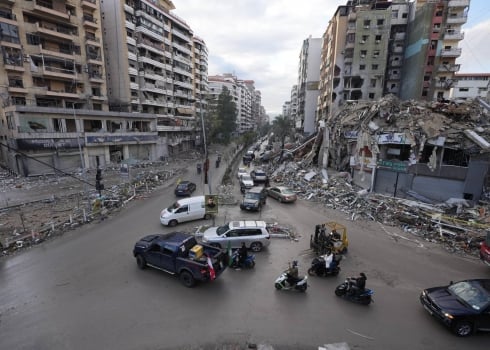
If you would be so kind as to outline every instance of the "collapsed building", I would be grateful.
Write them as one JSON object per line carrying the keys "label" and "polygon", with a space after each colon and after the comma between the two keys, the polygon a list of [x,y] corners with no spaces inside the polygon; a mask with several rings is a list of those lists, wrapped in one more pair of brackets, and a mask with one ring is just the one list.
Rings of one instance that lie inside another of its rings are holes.
{"label": "collapsed building", "polygon": [[443,202],[454,199],[460,199],[471,204],[480,200],[490,188],[489,164],[490,160],[490,126],[488,112],[479,100],[431,102],[423,101],[402,101],[393,95],[388,95],[375,102],[356,101],[345,104],[344,108],[328,120],[319,136],[323,141],[318,155],[319,163],[325,168],[332,168],[339,171],[349,171],[355,183],[374,192],[400,198],[415,199],[428,203]]}

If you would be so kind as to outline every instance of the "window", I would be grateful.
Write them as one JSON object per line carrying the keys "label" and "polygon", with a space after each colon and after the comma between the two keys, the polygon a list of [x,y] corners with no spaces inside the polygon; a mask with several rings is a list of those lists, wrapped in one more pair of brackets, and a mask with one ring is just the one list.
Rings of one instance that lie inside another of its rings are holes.
{"label": "window", "polygon": [[379,50],[375,50],[374,52],[373,50],[373,57],[376,58],[380,55],[380,51]]}
{"label": "window", "polygon": [[176,209],[176,213],[186,213],[188,210],[188,205],[184,205],[186,206],[181,206],[177,211]]}
{"label": "window", "polygon": [[392,17],[393,19],[397,19],[398,17],[398,15],[399,11],[397,10],[393,10],[392,13]]}
{"label": "window", "polygon": [[382,35],[376,35],[375,38],[375,40],[377,43],[381,41],[382,37]]}
{"label": "window", "polygon": [[469,90],[470,89],[466,87],[463,87],[458,89],[460,92],[468,92]]}
{"label": "window", "polygon": [[373,69],[371,70],[378,70],[379,66],[378,64],[373,64],[371,68]]}
{"label": "window", "polygon": [[378,19],[377,21],[377,25],[380,26],[382,26],[384,23],[384,19]]}
{"label": "window", "polygon": [[368,97],[369,95],[369,99],[374,99],[375,98],[375,94],[373,93],[369,93]]}
{"label": "window", "polygon": [[370,82],[371,87],[376,87],[376,79],[371,79]]}
{"label": "window", "polygon": [[365,70],[365,65],[363,64],[362,63],[359,67],[360,70]]}
{"label": "window", "polygon": [[1,40],[13,43],[20,43],[19,37],[18,28],[17,26],[6,23],[0,22],[0,26]]}
{"label": "window", "polygon": [[366,27],[369,28],[370,24],[370,20],[368,19],[366,20],[364,20],[363,24],[366,29]]}

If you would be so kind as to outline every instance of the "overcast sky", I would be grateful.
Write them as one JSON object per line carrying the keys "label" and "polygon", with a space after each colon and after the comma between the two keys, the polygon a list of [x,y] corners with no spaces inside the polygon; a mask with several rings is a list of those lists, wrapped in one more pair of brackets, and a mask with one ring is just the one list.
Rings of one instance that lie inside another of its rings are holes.
{"label": "overcast sky", "polygon": [[[182,18],[192,29],[195,35],[201,37],[206,43],[209,53],[208,71],[209,75],[232,73],[240,79],[254,80],[256,89],[262,92],[262,104],[271,117],[281,114],[284,102],[289,100],[291,88],[297,81],[297,75],[299,56],[303,41],[310,36],[320,39],[338,6],[346,4],[347,0],[305,0],[301,1],[285,0],[172,0],[176,8],[173,13]],[[490,0],[471,0],[468,21],[463,27],[465,38],[460,44],[463,53],[456,62],[462,65],[459,73],[490,73]]]}

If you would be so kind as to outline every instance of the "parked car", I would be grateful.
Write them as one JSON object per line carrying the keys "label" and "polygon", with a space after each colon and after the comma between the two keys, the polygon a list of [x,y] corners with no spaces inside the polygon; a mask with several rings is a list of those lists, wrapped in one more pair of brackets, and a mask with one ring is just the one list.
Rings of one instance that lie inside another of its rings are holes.
{"label": "parked car", "polygon": [[192,194],[196,189],[196,184],[192,182],[188,181],[181,181],[176,187],[174,191],[175,195],[178,196],[191,196]]}
{"label": "parked car", "polygon": [[246,191],[254,186],[254,182],[252,178],[249,174],[245,174],[241,176],[240,181],[240,189],[241,193],[245,193]]}
{"label": "parked car", "polygon": [[254,183],[255,184],[262,183],[262,184],[267,182],[268,177],[264,170],[260,169],[255,169],[250,172],[250,175]]}
{"label": "parked car", "polygon": [[458,336],[464,337],[472,334],[479,330],[490,331],[490,279],[468,279],[444,286],[428,288],[422,291],[420,295],[420,300],[425,309],[434,317],[440,321]]}
{"label": "parked car", "polygon": [[247,169],[243,167],[239,167],[237,173],[237,178],[240,179],[242,175],[248,175],[248,173]]}
{"label": "parked car", "polygon": [[481,242],[480,251],[480,258],[486,265],[490,266],[490,232],[488,232],[486,236],[484,241]]}
{"label": "parked car", "polygon": [[267,151],[260,153],[259,158],[261,162],[266,162],[270,160],[272,156],[272,151],[268,150]]}
{"label": "parked car", "polygon": [[248,150],[244,156],[243,154],[243,164],[246,165],[250,164],[255,158],[255,155],[253,150]]}
{"label": "parked car", "polygon": [[265,221],[232,221],[221,226],[209,228],[203,232],[202,240],[205,244],[209,244],[215,246],[225,249],[229,246],[233,249],[240,248],[243,241],[247,248],[251,249],[252,251],[257,252],[270,245],[270,236],[267,230]]}
{"label": "parked car", "polygon": [[293,190],[288,187],[284,186],[277,186],[275,187],[271,187],[267,188],[267,195],[281,202],[294,202],[297,200],[297,196]]}
{"label": "parked car", "polygon": [[260,211],[266,203],[267,192],[265,188],[260,186],[255,186],[257,187],[253,187],[246,192],[240,204],[240,209],[244,210],[255,211]]}

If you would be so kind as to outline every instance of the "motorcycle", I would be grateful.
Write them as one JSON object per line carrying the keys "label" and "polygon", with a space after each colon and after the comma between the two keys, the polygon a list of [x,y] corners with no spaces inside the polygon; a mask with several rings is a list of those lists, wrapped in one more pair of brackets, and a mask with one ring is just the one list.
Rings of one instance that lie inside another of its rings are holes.
{"label": "motorcycle", "polygon": [[239,256],[238,252],[234,252],[231,258],[232,259],[230,267],[233,268],[254,268],[255,264],[255,255],[251,254],[246,256],[247,257],[243,263],[239,261]]}
{"label": "motorcycle", "polygon": [[347,278],[345,281],[336,287],[335,292],[336,296],[342,297],[350,301],[365,305],[369,305],[373,301],[372,298],[374,291],[365,287],[363,290],[356,291],[352,291],[348,290],[349,281]]}
{"label": "motorcycle", "polygon": [[308,274],[312,276],[326,277],[327,276],[337,276],[341,269],[339,264],[342,259],[342,255],[338,254],[331,253],[315,257],[312,262],[311,266],[308,270]]}
{"label": "motorcycle", "polygon": [[288,275],[287,271],[285,271],[276,279],[275,284],[275,288],[278,290],[296,290],[300,292],[305,292],[307,288],[307,278],[306,274],[303,278],[299,278],[294,285],[291,285],[288,281]]}
{"label": "motorcycle", "polygon": [[201,174],[202,168],[202,167],[200,163],[198,163],[197,166],[197,174]]}

